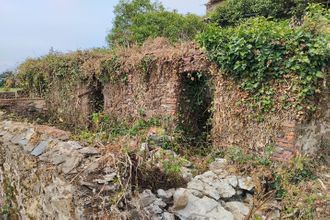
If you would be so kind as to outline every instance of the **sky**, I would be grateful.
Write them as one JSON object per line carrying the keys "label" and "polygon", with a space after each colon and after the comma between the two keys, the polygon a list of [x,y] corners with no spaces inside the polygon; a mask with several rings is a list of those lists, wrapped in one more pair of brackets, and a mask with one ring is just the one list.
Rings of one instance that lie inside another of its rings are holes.
{"label": "sky", "polygon": [[[110,29],[114,18],[113,9],[119,0],[0,0],[0,73],[8,69],[13,69],[27,58],[32,58],[41,56],[48,53],[51,48],[57,51],[65,52],[79,49],[83,49],[106,46],[105,38]],[[167,9],[171,10],[175,9],[180,13],[185,14],[189,12],[201,15],[205,13],[205,4],[208,0],[159,0]]]}

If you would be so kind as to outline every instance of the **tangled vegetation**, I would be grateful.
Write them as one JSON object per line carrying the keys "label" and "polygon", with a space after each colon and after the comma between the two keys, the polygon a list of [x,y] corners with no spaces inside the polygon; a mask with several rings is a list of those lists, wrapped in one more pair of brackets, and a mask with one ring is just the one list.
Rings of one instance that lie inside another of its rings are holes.
{"label": "tangled vegetation", "polygon": [[212,152],[209,158],[212,162],[212,158],[225,157],[233,165],[227,169],[244,174],[253,174],[253,180],[256,184],[256,189],[254,203],[254,208],[251,217],[253,219],[261,219],[258,212],[263,211],[267,212],[267,209],[274,206],[273,202],[273,198],[281,202],[281,218],[296,219],[316,219],[316,206],[323,207],[322,201],[328,197],[321,193],[324,189],[320,184],[317,175],[320,170],[317,170],[318,164],[322,159],[318,158],[314,161],[310,158],[300,155],[297,156],[289,162],[285,164],[271,160],[275,146],[269,145],[264,147],[264,151],[257,154],[252,152],[248,152],[239,147],[230,147],[224,150],[216,152]]}
{"label": "tangled vegetation", "polygon": [[[320,30],[329,28],[330,23],[329,16],[329,10],[324,9],[318,5],[312,5],[305,17],[305,22],[302,26],[296,27],[290,27],[288,20],[275,22],[263,17],[252,18],[245,21],[234,27],[224,28],[212,25],[203,33],[199,36],[198,40],[201,46],[206,49],[211,60],[217,63],[224,73],[231,77],[239,83],[242,89],[253,95],[252,99],[257,102],[257,108],[265,112],[273,110],[273,100],[276,95],[273,85],[275,80],[283,84],[288,83],[286,79],[290,79],[292,82],[288,89],[290,93],[280,97],[284,107],[290,97],[290,105],[302,109],[305,104],[310,104],[308,99],[319,93],[321,89],[320,81],[328,76],[328,74],[325,69],[328,64],[330,52],[328,43],[330,38],[330,34]],[[308,110],[314,106],[308,105]]]}
{"label": "tangled vegetation", "polygon": [[215,11],[209,15],[209,18],[212,23],[215,23],[221,26],[230,26],[239,24],[243,20],[248,18],[253,17],[261,16],[274,19],[286,19],[290,18],[294,16],[298,20],[302,17],[309,3],[316,2],[321,2],[317,0],[259,0],[228,0],[215,9]]}

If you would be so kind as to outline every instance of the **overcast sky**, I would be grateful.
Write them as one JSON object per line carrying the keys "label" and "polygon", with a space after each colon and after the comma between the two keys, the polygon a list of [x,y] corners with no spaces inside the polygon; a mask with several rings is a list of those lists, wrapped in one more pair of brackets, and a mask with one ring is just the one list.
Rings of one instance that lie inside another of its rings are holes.
{"label": "overcast sky", "polygon": [[[119,0],[0,0],[0,73],[5,70],[16,66],[28,57],[37,57],[46,54],[52,46],[56,51],[60,51],[64,52],[79,49],[83,49],[95,47],[102,47],[106,46],[105,37],[107,33],[111,28],[112,21],[114,17],[113,13],[113,9]],[[199,15],[203,15],[205,11],[205,4],[208,0],[161,0],[165,7],[169,9],[176,9],[181,13],[186,13],[191,12]]]}

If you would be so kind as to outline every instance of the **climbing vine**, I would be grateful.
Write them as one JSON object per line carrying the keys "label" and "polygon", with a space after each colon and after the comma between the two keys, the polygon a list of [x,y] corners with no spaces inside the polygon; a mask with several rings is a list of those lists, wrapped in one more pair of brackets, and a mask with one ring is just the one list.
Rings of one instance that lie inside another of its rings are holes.
{"label": "climbing vine", "polygon": [[240,86],[245,91],[252,95],[249,99],[250,105],[264,112],[268,112],[273,110],[274,102],[274,97],[278,95],[274,89],[273,85],[277,84],[281,85],[288,84],[287,89],[289,93],[288,97],[283,96],[279,98],[285,103],[289,101],[294,107],[312,109],[309,99],[320,92],[321,88],[321,80],[325,78],[328,74],[325,69],[328,64],[330,51],[328,44],[330,35],[319,28],[315,29],[314,26],[322,21],[323,26],[329,26],[330,21],[328,16],[329,12],[318,5],[309,7],[313,13],[307,14],[305,19],[310,21],[299,27],[290,27],[289,21],[272,21],[263,17],[253,18],[246,21],[235,27],[223,28],[211,24],[207,31],[198,36],[198,40],[200,44],[208,53],[211,60],[216,62],[220,66],[224,73],[234,79]]}

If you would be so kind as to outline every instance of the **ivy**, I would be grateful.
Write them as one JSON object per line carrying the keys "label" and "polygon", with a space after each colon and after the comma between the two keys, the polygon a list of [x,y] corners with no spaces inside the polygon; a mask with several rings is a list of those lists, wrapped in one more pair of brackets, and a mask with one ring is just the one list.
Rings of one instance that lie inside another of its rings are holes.
{"label": "ivy", "polygon": [[[328,45],[329,39],[329,35],[312,28],[310,23],[299,27],[290,27],[288,20],[278,21],[272,21],[263,17],[249,18],[238,26],[225,28],[214,25],[210,25],[206,31],[198,36],[198,42],[208,53],[210,59],[218,64],[226,75],[237,81],[241,88],[251,94],[250,101],[253,101],[259,110],[266,112],[272,110],[274,92],[271,85],[275,82],[283,83],[288,78],[293,80],[291,90],[296,96],[294,101],[296,102],[294,106],[299,106],[304,103],[308,103],[308,99],[316,94],[320,91],[320,79],[323,79],[327,74],[324,70],[328,64],[330,51]],[[321,14],[328,14],[320,6],[317,11],[322,18],[325,25],[329,25],[329,20]]]}

